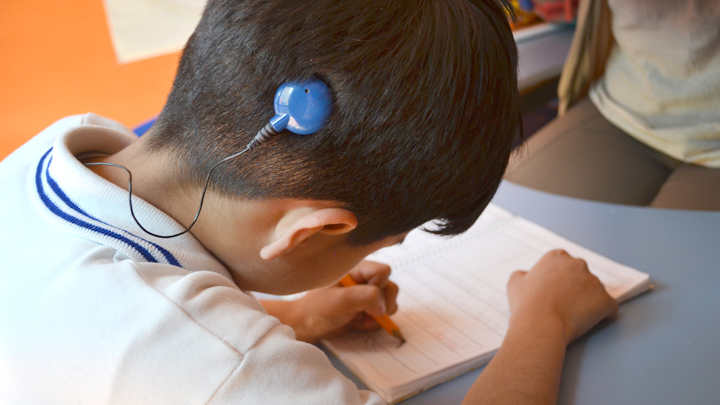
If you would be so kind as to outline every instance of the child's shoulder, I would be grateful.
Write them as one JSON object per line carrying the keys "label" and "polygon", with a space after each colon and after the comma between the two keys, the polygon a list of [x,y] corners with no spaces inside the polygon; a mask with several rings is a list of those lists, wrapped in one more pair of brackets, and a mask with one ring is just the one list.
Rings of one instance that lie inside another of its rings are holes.
{"label": "child's shoulder", "polygon": [[64,117],[54,122],[42,130],[13,152],[0,162],[0,168],[4,168],[18,162],[24,162],[28,160],[30,156],[34,157],[39,150],[45,150],[51,147],[57,137],[74,129],[85,126],[92,127],[102,127],[128,133],[133,132],[118,122],[98,115],[93,113],[83,113]]}

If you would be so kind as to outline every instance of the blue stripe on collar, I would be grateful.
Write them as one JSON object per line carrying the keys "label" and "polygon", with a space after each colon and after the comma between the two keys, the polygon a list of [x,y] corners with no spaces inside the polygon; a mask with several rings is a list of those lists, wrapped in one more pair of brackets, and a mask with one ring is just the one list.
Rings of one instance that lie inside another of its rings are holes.
{"label": "blue stripe on collar", "polygon": [[96,221],[120,231],[121,231],[150,245],[157,249],[165,258],[169,264],[182,267],[177,259],[167,250],[161,246],[123,229],[107,223],[89,214],[72,201],[61,188],[49,173],[49,168],[52,161],[52,155],[46,167],[44,172],[47,182],[55,193],[65,204],[76,212]]}
{"label": "blue stripe on collar", "polygon": [[43,186],[41,177],[43,164],[53,148],[50,148],[42,157],[39,161],[35,175],[35,181],[36,189],[40,198],[46,207],[55,215],[66,221],[81,227],[118,240],[126,244],[137,251],[141,256],[150,262],[157,263],[158,261],[146,248],[120,234],[98,226],[89,223],[64,212],[58,207],[51,200],[46,194]]}

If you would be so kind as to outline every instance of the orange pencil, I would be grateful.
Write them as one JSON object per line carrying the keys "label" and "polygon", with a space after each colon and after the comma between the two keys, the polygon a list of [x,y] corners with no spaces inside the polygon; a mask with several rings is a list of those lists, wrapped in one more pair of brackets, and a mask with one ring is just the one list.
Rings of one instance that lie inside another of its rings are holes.
{"label": "orange pencil", "polygon": [[[393,336],[399,339],[401,343],[405,343],[405,339],[398,327],[390,318],[388,315],[378,316],[370,315],[383,329]],[[348,273],[340,280],[340,284],[345,287],[355,286],[357,283]]]}

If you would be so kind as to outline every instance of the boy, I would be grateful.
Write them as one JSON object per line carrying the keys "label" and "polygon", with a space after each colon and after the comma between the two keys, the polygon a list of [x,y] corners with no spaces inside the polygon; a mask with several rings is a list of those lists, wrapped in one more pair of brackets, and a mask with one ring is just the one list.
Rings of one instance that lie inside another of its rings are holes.
{"label": "boy", "polygon": [[[68,117],[49,127],[1,163],[0,178],[7,191],[2,203],[0,303],[5,310],[0,325],[0,403],[321,403],[336,404],[379,403],[377,395],[357,389],[333,368],[321,351],[307,343],[348,329],[377,327],[365,314],[393,314],[398,287],[388,280],[389,267],[361,260],[369,253],[400,241],[409,230],[436,218],[438,233],[449,235],[465,231],[484,209],[500,182],[518,126],[515,46],[502,6],[491,1],[247,1],[211,0],[187,45],[169,99],[152,131],[138,140],[116,123],[93,115]],[[615,310],[615,304],[582,262],[556,250],[547,254],[528,272],[515,272],[508,285],[512,319],[503,347],[469,392],[466,403],[554,403],[566,344]],[[128,214],[128,174],[117,167],[84,165],[90,162],[120,164],[132,173],[135,215],[151,233],[177,234],[192,220],[209,169],[223,158],[241,150],[272,115],[273,93],[283,82],[320,77],[332,90],[332,111],[323,128],[308,137],[283,133],[217,169],[198,221],[190,233],[164,240],[143,232]],[[314,289],[298,301],[258,303],[247,291],[286,294]],[[363,285],[348,288],[326,287],[348,272]]]}

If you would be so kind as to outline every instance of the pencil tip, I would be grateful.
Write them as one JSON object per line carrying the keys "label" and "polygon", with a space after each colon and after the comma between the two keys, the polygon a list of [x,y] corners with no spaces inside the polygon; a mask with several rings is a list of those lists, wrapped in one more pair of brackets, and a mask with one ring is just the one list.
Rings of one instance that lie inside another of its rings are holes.
{"label": "pencil tip", "polygon": [[404,344],[406,341],[406,340],[399,330],[394,330],[392,334],[400,341],[400,346]]}

